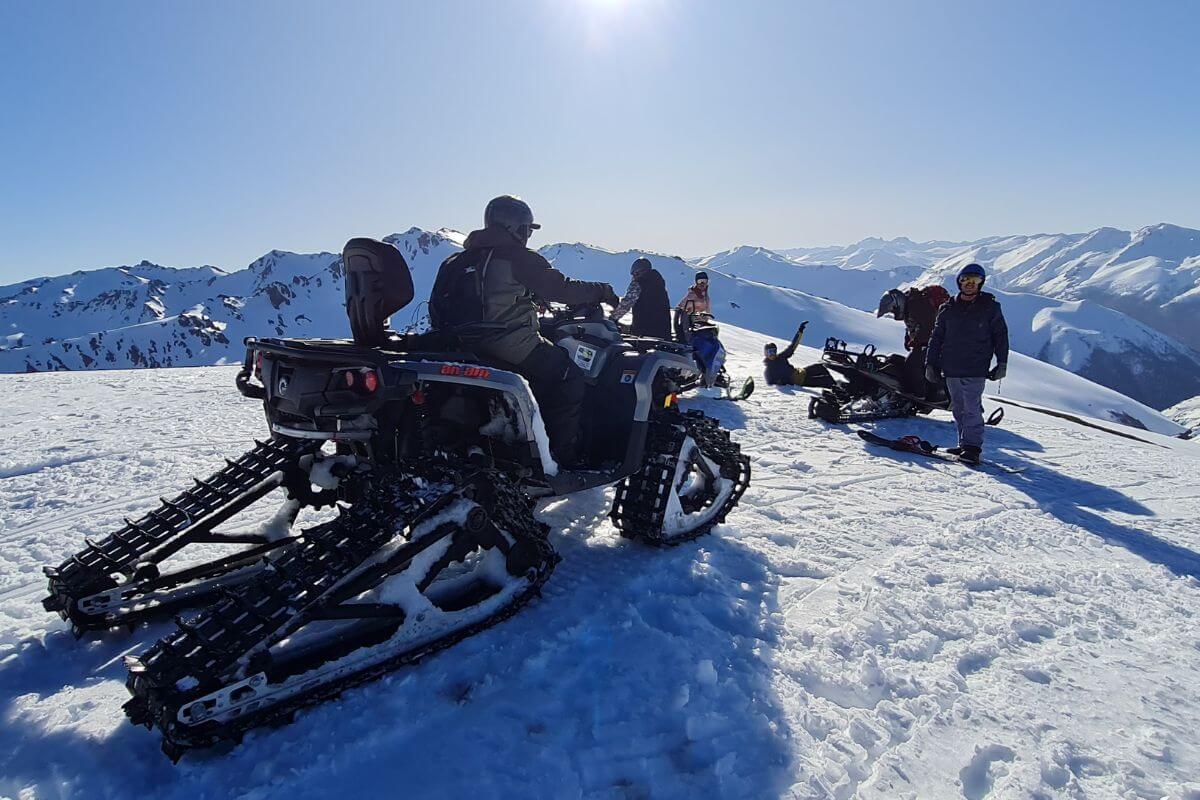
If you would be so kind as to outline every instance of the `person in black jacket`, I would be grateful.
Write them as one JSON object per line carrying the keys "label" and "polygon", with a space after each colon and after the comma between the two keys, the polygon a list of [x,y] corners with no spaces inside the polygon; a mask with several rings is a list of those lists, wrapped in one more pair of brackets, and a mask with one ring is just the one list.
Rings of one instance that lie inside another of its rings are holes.
{"label": "person in black jacket", "polygon": [[[947,449],[969,463],[978,463],[982,449],[984,429],[982,396],[986,380],[1002,381],[1006,374],[1009,351],[1008,330],[1000,305],[992,294],[981,291],[987,275],[981,265],[972,263],[961,269],[956,279],[959,290],[958,296],[940,307],[926,353],[926,379],[934,383],[945,377],[958,434],[958,447]],[[990,367],[994,355],[996,367]]]}
{"label": "person in black jacket", "polygon": [[630,270],[631,278],[627,291],[610,317],[615,322],[619,321],[624,315],[632,311],[631,333],[636,336],[652,337],[666,340],[670,339],[670,305],[664,279],[647,258],[641,257],[633,262]]}
{"label": "person in black jacket", "polygon": [[788,347],[780,353],[776,344],[771,342],[764,345],[764,377],[768,385],[791,385],[830,388],[834,383],[824,364],[815,364],[808,367],[797,368],[790,364],[790,359],[801,342],[808,321],[803,321]]}
{"label": "person in black jacket", "polygon": [[[462,251],[447,258],[440,267],[430,297],[430,318],[434,329],[455,332],[462,347],[473,354],[499,363],[526,378],[539,405],[555,460],[567,469],[580,466],[579,436],[585,388],[584,374],[564,349],[556,346],[541,336],[535,299],[572,304],[603,302],[614,307],[619,302],[612,287],[607,283],[572,280],[553,268],[545,258],[526,246],[533,231],[539,228],[527,203],[507,194],[489,201],[484,214],[484,228],[469,233]],[[484,334],[471,333],[472,324],[485,323],[491,328]]]}

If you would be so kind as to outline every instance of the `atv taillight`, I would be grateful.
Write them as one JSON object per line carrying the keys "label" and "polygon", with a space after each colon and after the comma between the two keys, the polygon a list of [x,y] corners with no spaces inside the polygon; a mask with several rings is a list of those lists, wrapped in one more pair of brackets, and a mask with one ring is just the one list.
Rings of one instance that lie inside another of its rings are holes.
{"label": "atv taillight", "polygon": [[254,366],[254,371],[255,377],[261,380],[262,373],[263,353],[260,349],[256,354]]}
{"label": "atv taillight", "polygon": [[368,367],[361,367],[336,371],[334,375],[333,388],[344,390],[350,390],[360,394],[373,394],[380,388],[380,380],[378,374],[372,369]]}

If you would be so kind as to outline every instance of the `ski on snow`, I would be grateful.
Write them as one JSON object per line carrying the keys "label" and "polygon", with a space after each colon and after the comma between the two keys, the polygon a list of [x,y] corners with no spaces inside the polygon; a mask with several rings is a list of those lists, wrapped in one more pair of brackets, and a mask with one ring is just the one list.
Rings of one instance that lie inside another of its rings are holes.
{"label": "ski on snow", "polygon": [[895,451],[915,454],[975,468],[992,468],[1010,474],[1018,474],[1025,471],[1025,467],[1014,467],[983,459],[977,464],[966,461],[951,454],[939,451],[938,447],[925,440],[915,436],[908,436],[895,439],[890,439],[879,436],[869,431],[860,429],[855,431],[858,436],[868,443],[887,447]]}

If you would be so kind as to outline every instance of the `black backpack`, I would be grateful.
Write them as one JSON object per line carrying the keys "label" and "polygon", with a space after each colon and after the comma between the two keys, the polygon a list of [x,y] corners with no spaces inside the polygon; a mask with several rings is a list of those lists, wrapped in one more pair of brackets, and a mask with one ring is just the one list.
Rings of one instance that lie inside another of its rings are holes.
{"label": "black backpack", "polygon": [[448,330],[483,321],[485,306],[483,290],[487,266],[494,250],[487,248],[462,251],[445,260],[440,267],[431,293],[429,305],[430,323],[435,330]]}

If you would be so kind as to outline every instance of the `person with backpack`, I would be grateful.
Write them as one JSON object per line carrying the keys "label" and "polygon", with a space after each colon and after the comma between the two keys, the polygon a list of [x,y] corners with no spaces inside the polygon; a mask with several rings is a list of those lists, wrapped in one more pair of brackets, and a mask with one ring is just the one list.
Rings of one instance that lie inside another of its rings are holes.
{"label": "person with backpack", "polygon": [[926,352],[938,309],[951,299],[948,291],[939,284],[922,288],[911,288],[906,291],[893,289],[884,294],[880,301],[877,312],[877,318],[889,314],[895,319],[904,322],[906,330],[904,344],[908,351],[903,370],[903,385],[906,392],[915,396],[934,400],[941,390],[941,384],[927,384],[924,376],[925,370]]}
{"label": "person with backpack", "polygon": [[[1008,330],[1000,305],[992,294],[981,291],[987,274],[981,265],[972,262],[959,271],[956,280],[959,292],[954,299],[942,305],[936,316],[926,355],[926,380],[936,382],[945,377],[958,435],[958,446],[946,450],[969,463],[979,463],[983,442],[984,428],[982,394],[987,380],[1000,381],[1006,376],[1009,351]],[[996,365],[990,366],[994,356]]]}
{"label": "person with backpack", "polygon": [[440,266],[430,298],[430,319],[434,329],[456,334],[461,346],[475,355],[497,363],[527,379],[538,402],[556,462],[568,469],[578,466],[580,419],[585,388],[583,371],[572,362],[566,350],[555,346],[540,335],[536,299],[567,304],[603,303],[615,307],[619,302],[611,284],[573,280],[553,268],[541,255],[526,246],[533,231],[539,228],[527,203],[507,194],[489,201],[484,213],[484,227],[468,234],[462,251],[447,258]]}
{"label": "person with backpack", "polygon": [[663,277],[644,256],[633,261],[630,270],[631,278],[627,291],[610,317],[615,323],[632,310],[631,333],[636,336],[651,337],[666,340],[670,339],[671,331],[669,300]]}

